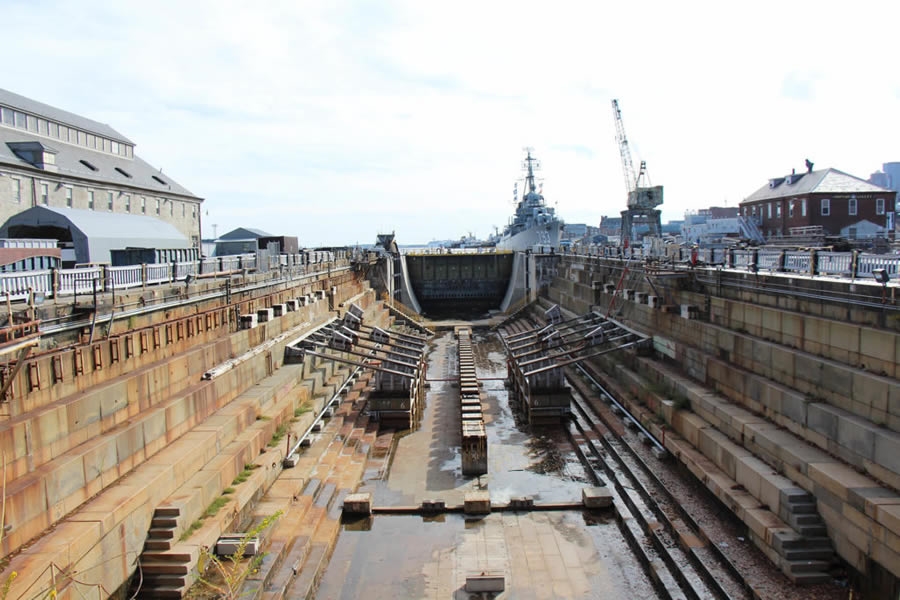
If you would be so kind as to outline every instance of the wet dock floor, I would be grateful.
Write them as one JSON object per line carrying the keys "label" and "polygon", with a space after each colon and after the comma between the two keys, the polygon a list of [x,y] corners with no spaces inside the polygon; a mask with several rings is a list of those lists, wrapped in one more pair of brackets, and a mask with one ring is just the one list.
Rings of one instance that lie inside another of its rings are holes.
{"label": "wet dock floor", "polygon": [[[456,514],[435,516],[381,516],[345,523],[316,597],[320,599],[357,598],[470,598],[463,590],[466,576],[483,572],[505,575],[506,591],[499,598],[587,598],[635,596],[655,599],[656,593],[623,538],[611,513],[601,519],[577,509],[571,511],[494,513],[478,518]],[[496,334],[476,331],[473,340],[478,378],[484,378],[482,389],[488,444],[489,474],[476,478],[461,475],[458,389],[448,381],[432,381],[420,427],[398,438],[387,466],[374,464],[359,490],[372,492],[374,507],[419,505],[425,499],[443,500],[448,504],[462,504],[467,491],[488,490],[494,503],[528,495],[537,503],[580,502],[582,488],[593,485],[562,432],[554,427],[531,431],[518,426],[507,401],[507,392],[501,379],[506,375],[505,353]],[[456,344],[451,332],[440,335],[432,342],[428,358],[428,379],[449,379],[456,375]]]}

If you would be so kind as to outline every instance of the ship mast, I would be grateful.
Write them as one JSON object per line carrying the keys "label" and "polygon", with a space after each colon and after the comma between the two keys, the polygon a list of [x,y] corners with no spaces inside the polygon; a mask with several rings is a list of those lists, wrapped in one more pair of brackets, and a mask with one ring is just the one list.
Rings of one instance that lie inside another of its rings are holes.
{"label": "ship mast", "polygon": [[523,169],[527,169],[526,183],[528,192],[525,193],[535,193],[536,189],[534,173],[535,170],[540,170],[540,163],[537,159],[532,157],[531,153],[534,148],[528,147],[524,149],[527,153],[527,157],[523,162]]}

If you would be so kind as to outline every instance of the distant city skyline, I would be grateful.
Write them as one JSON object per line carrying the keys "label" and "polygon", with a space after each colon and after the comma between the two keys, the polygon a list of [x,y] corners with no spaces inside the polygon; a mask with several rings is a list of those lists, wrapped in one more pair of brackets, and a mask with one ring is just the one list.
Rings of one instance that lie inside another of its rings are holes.
{"label": "distant city skyline", "polygon": [[526,145],[542,162],[543,193],[566,222],[598,226],[601,216],[619,216],[626,196],[609,100],[618,98],[635,162],[647,160],[652,184],[665,186],[663,221],[681,219],[687,209],[737,205],[772,177],[804,169],[804,159],[866,179],[883,164],[900,160],[900,74],[890,66],[900,9],[891,3],[864,1],[836,8],[826,4],[759,2],[739,7],[710,3],[518,3],[314,2],[253,5],[233,2],[158,2],[149,10],[116,2],[6,2],[6,42],[17,54],[4,62],[2,88],[112,126],[136,142],[136,153],[203,198],[203,238],[244,226],[297,237],[306,246],[373,243],[377,233],[395,231],[400,244],[488,235],[506,223],[513,210],[512,192]]}

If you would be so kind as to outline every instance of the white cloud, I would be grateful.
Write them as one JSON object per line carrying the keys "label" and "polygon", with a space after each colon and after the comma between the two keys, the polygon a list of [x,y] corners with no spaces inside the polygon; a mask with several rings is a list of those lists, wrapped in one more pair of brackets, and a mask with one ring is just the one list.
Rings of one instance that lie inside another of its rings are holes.
{"label": "white cloud", "polygon": [[21,2],[5,7],[7,47],[29,49],[4,62],[3,86],[15,92],[108,123],[136,142],[138,154],[205,199],[205,235],[247,225],[300,238],[304,244],[371,242],[377,232],[395,229],[401,243],[458,237],[471,230],[482,237],[509,218],[512,183],[519,174],[522,146],[532,146],[543,163],[544,192],[566,221],[594,223],[623,209],[625,194],[609,101],[619,97],[635,160],[647,159],[653,183],[665,185],[664,219],[680,218],[684,211],[727,202],[733,206],[772,176],[803,167],[804,157],[864,177],[897,155],[900,76],[892,64],[894,31],[900,12],[889,3],[758,2],[741,6],[708,2],[599,3],[595,2],[353,2],[249,3],[231,2],[159,2],[149,5],[115,2]]}

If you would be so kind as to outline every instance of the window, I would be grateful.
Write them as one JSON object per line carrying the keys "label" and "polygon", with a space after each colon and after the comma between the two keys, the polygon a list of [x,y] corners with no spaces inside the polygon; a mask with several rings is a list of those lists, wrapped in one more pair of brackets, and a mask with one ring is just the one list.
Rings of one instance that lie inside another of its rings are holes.
{"label": "window", "polygon": [[882,197],[875,200],[875,209],[876,215],[883,215],[885,212],[885,201]]}
{"label": "window", "polygon": [[753,216],[756,216],[757,212],[757,206],[754,205],[752,208],[752,212]]}
{"label": "window", "polygon": [[822,199],[820,204],[821,208],[821,216],[830,216],[830,199]]}
{"label": "window", "polygon": [[792,200],[788,202],[789,214],[789,218],[793,218],[794,214],[794,201]]}
{"label": "window", "polygon": [[141,213],[144,214],[146,213],[146,198],[142,196],[140,199],[141,209]]}
{"label": "window", "polygon": [[60,137],[59,136],[59,126],[58,124],[53,122],[49,122],[49,136],[56,138]]}
{"label": "window", "polygon": [[38,132],[42,135],[48,135],[48,124],[46,120],[42,119],[38,119]]}
{"label": "window", "polygon": [[27,115],[26,119],[27,125],[27,129],[32,132],[38,132],[38,127],[37,118],[31,115]]}
{"label": "window", "polygon": [[25,129],[26,127],[26,116],[24,113],[17,111],[14,112],[15,127]]}
{"label": "window", "polygon": [[12,197],[15,202],[20,203],[21,201],[21,182],[19,179],[11,178],[12,193]]}
{"label": "window", "polygon": [[767,218],[771,219],[773,215],[772,214],[772,203],[768,203],[767,206],[767,211],[768,213]]}
{"label": "window", "polygon": [[120,152],[119,143],[114,141],[111,141],[111,152],[114,154],[119,154]]}
{"label": "window", "polygon": [[88,209],[93,210],[94,208],[94,191],[92,190],[88,190]]}
{"label": "window", "polygon": [[777,202],[779,203],[776,203],[776,217],[779,218],[782,216],[782,207],[781,202]]}
{"label": "window", "polygon": [[69,138],[70,131],[68,127],[60,125],[59,130],[59,139],[66,142],[70,141],[70,136]]}
{"label": "window", "polygon": [[806,200],[805,198],[801,200],[801,216],[806,217],[807,215],[807,198]]}
{"label": "window", "polygon": [[82,164],[86,167],[92,171],[98,171],[98,168],[88,161],[81,158],[80,163]]}
{"label": "window", "polygon": [[11,109],[3,107],[4,108],[0,108],[0,119],[4,125],[14,126],[15,122],[14,113]]}
{"label": "window", "polygon": [[86,142],[88,147],[91,148],[95,148],[96,138],[95,136],[91,134],[87,134],[86,138],[87,142]]}
{"label": "window", "polygon": [[182,203],[182,217],[183,219],[186,215],[186,204],[184,203]]}
{"label": "window", "polygon": [[174,201],[170,200],[169,202],[169,206],[170,210],[169,216],[172,217],[174,216]]}
{"label": "window", "polygon": [[45,206],[49,204],[49,188],[48,183],[43,183],[43,181],[40,185],[41,195],[41,203]]}
{"label": "window", "polygon": [[197,209],[196,205],[192,205],[192,220],[194,220],[196,219],[196,215]]}
{"label": "window", "polygon": [[66,207],[72,208],[73,204],[73,189],[70,187],[65,187]]}
{"label": "window", "polygon": [[160,208],[161,202],[159,198],[158,197],[155,201],[155,214],[158,215],[160,214]]}
{"label": "window", "polygon": [[130,213],[131,211],[131,198],[129,194],[125,194],[125,211]]}
{"label": "window", "polygon": [[112,212],[114,207],[113,192],[108,190],[107,195],[107,205],[108,211]]}
{"label": "window", "polygon": [[858,209],[857,200],[854,196],[848,199],[848,215],[857,215]]}

